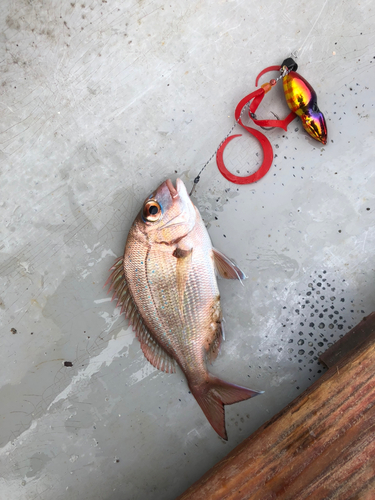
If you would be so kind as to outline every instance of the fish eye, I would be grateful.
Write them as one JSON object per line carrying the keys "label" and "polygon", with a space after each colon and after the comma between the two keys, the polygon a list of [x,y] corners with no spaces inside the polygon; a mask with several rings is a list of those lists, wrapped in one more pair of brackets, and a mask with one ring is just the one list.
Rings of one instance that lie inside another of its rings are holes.
{"label": "fish eye", "polygon": [[155,222],[159,220],[161,216],[162,212],[159,203],[154,200],[149,200],[144,204],[143,211],[143,216],[144,220],[151,222]]}

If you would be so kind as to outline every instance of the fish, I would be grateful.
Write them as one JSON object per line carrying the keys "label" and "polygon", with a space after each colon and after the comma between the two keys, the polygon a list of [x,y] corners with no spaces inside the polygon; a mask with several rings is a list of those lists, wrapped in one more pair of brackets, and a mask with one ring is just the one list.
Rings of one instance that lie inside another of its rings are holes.
{"label": "fish", "polygon": [[300,75],[294,71],[290,71],[283,79],[283,85],[285,97],[289,108],[301,118],[302,124],[307,133],[313,138],[325,145],[327,142],[327,128],[324,116],[318,107],[317,102],[317,97],[315,92],[311,85]]}
{"label": "fish", "polygon": [[180,367],[187,380],[188,386],[210,424],[220,437],[227,441],[224,406],[248,399],[262,393],[248,388],[229,383],[211,374],[206,366],[216,360],[224,335],[222,310],[216,274],[226,279],[244,280],[246,276],[234,262],[213,247],[209,235],[199,212],[191,200],[182,180],[176,179],[176,186],[168,178],[145,200],[129,231],[123,256],[116,260],[106,284],[113,293],[113,297],[132,326],[145,357],[156,368],[167,373],[176,373],[176,365]]}

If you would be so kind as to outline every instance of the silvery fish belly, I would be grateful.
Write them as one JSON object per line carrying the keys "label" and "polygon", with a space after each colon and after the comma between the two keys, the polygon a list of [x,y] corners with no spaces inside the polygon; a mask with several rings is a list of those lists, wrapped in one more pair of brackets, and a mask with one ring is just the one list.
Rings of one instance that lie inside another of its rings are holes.
{"label": "silvery fish belly", "polygon": [[118,304],[132,325],[145,356],[152,365],[165,372],[176,372],[176,362],[185,374],[190,389],[213,428],[223,439],[227,439],[225,424],[224,406],[256,396],[258,392],[226,382],[210,374],[207,369],[207,362],[212,362],[217,356],[223,336],[220,297],[216,279],[216,273],[227,279],[245,279],[244,273],[230,259],[212,247],[209,236],[199,213],[190,198],[182,181],[178,178],[175,187],[170,180],[165,181],[144,203],[129,232],[123,257],[117,260],[108,281]]}

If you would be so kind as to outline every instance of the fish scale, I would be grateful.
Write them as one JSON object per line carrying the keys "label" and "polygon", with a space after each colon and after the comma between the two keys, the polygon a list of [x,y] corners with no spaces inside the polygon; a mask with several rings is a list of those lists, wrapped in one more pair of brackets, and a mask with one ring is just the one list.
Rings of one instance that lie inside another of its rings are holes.
{"label": "fish scale", "polygon": [[[203,259],[199,258],[195,259],[191,272],[191,278],[187,284],[185,292],[184,310],[181,314],[176,293],[172,292],[176,290],[176,258],[171,258],[172,250],[168,252],[150,248],[144,250],[130,265],[125,267],[125,276],[141,315],[146,318],[146,323],[150,330],[154,332],[161,346],[173,357],[178,357],[186,371],[189,367],[189,354],[193,352],[195,357],[197,356],[196,349],[199,345],[199,337],[207,328],[208,316],[205,309],[210,307],[212,295],[218,295],[218,289],[214,279],[211,284],[207,278],[209,274],[205,272]],[[166,292],[168,295],[168,309],[164,308]],[[137,286],[139,280],[146,284],[140,290]],[[136,253],[130,245],[125,252]],[[201,276],[201,286],[197,288],[198,276]],[[202,307],[202,302],[206,302],[206,308]],[[201,307],[196,307],[199,301]]]}
{"label": "fish scale", "polygon": [[143,208],[136,218],[128,235],[123,258],[116,261],[108,281],[116,299],[132,325],[144,354],[152,365],[163,371],[174,372],[176,362],[185,374],[190,389],[213,428],[223,439],[227,439],[224,406],[253,397],[260,392],[228,383],[210,374],[207,368],[207,362],[211,362],[216,358],[222,339],[222,317],[219,290],[217,285],[215,269],[222,277],[230,279],[244,279],[245,275],[231,260],[213,248],[207,231],[198,211],[191,201],[183,182],[177,178],[176,189],[168,179],[145,202]]}

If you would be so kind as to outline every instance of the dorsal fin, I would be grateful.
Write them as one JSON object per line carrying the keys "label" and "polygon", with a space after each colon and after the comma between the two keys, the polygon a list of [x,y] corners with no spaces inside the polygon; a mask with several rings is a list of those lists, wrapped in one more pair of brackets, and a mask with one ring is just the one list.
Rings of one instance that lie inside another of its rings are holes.
{"label": "dorsal fin", "polygon": [[158,369],[167,373],[176,373],[176,365],[174,359],[170,357],[160,345],[149,333],[145,327],[140,333],[136,332],[137,337],[140,341],[142,350],[146,358],[152,365]]}
{"label": "dorsal fin", "polygon": [[176,373],[176,365],[175,361],[160,345],[153,337],[147,328],[134,302],[127,284],[125,278],[123,266],[123,259],[122,257],[117,260],[110,270],[112,271],[105,285],[110,284],[108,292],[112,289],[114,292],[112,298],[117,300],[117,306],[122,308],[120,314],[124,312],[126,317],[132,326],[141,345],[141,348],[147,360],[156,368],[167,373]]}

